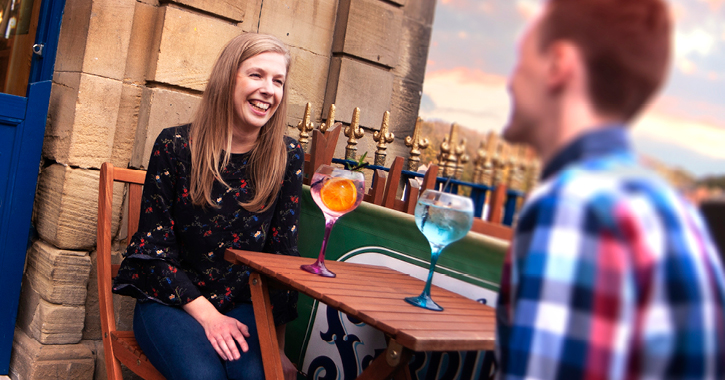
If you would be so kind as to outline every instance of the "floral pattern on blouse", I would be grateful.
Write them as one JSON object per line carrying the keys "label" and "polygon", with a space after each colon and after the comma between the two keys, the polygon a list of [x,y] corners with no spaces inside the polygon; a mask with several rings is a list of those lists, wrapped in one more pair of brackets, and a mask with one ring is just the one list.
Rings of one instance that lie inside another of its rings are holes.
{"label": "floral pattern on blouse", "polygon": [[[238,203],[250,200],[253,195],[247,170],[248,153],[231,155],[230,162],[220,173],[230,188],[218,182],[213,183],[212,198],[218,208],[193,206],[189,195],[191,166],[191,152],[189,148],[189,125],[164,129],[155,142],[147,170],[141,203],[142,207],[138,230],[126,250],[118,275],[114,280],[113,292],[134,297],[143,302],[151,300],[168,305],[181,306],[201,296],[206,297],[222,314],[230,310],[236,305],[251,300],[248,282],[251,269],[242,265],[234,265],[224,260],[224,251],[229,248],[297,256],[297,228],[299,219],[304,153],[297,141],[285,135],[288,155],[287,166],[282,187],[274,204],[266,212],[254,213],[243,209]],[[297,292],[269,290],[276,325],[287,323],[297,317]]]}

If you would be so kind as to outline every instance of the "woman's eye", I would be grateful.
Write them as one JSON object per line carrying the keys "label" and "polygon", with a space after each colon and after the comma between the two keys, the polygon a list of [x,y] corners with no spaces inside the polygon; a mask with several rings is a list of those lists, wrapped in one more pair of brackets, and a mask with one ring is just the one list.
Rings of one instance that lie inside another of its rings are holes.
{"label": "woman's eye", "polygon": [[250,77],[258,78],[261,78],[261,75],[258,73],[252,73],[251,72]]}
{"label": "woman's eye", "polygon": [[275,80],[275,83],[281,86],[284,86],[284,81],[282,80]]}

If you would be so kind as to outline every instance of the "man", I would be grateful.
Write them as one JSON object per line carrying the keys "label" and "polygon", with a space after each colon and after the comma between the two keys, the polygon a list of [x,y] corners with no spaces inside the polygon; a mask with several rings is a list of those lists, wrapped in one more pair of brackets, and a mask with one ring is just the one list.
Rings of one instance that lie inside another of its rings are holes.
{"label": "man", "polygon": [[667,9],[662,0],[550,0],[528,29],[520,44],[519,61],[510,83],[513,102],[512,118],[503,135],[511,143],[528,143],[539,153],[544,163],[541,185],[533,192],[521,212],[512,245],[504,265],[497,314],[499,378],[510,379],[725,379],[725,277],[716,250],[699,216],[667,184],[641,167],[629,146],[628,125],[662,84],[668,67],[671,28]]}

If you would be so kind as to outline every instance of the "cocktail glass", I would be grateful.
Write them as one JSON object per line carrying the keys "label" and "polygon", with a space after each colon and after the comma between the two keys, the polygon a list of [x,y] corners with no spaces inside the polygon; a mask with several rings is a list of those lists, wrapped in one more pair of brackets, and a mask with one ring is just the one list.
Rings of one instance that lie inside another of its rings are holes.
{"label": "cocktail glass", "polygon": [[330,233],[337,219],[358,207],[363,199],[364,189],[364,176],[362,172],[346,170],[328,165],[321,165],[314,174],[311,183],[311,194],[315,202],[322,211],[325,218],[325,231],[319,256],[316,262],[310,265],[302,265],[300,269],[326,277],[336,277],[335,273],[328,270],[325,265],[324,258]]}
{"label": "cocktail glass", "polygon": [[420,296],[404,298],[409,303],[430,310],[443,311],[443,308],[433,301],[430,294],[430,290],[435,267],[442,250],[448,245],[464,237],[471,228],[473,221],[473,204],[470,198],[428,189],[424,192],[417,201],[415,212],[416,225],[427,239],[431,247],[431,264],[426,284]]}

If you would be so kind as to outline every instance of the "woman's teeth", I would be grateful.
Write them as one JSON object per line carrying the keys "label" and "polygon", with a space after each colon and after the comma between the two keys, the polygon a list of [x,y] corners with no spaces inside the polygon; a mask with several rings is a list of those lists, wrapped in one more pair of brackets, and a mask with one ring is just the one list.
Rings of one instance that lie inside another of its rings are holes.
{"label": "woman's teeth", "polygon": [[254,107],[262,111],[267,111],[270,105],[266,103],[255,101],[250,101],[249,103]]}

